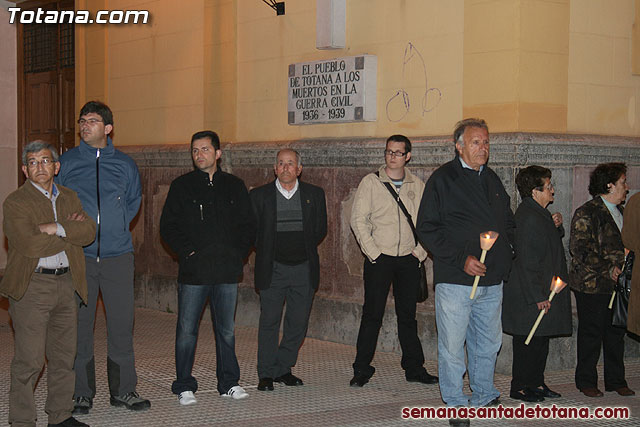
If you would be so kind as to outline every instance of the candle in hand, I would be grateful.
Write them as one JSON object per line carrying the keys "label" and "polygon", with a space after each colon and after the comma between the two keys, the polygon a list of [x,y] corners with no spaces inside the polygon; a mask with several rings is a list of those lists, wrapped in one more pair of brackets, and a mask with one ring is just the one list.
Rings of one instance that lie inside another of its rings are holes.
{"label": "candle in hand", "polygon": [[[492,247],[499,235],[499,233],[494,231],[487,231],[480,234],[480,244],[482,251],[480,261],[482,263],[484,263],[487,253]],[[474,299],[477,288],[480,278],[480,276],[476,275],[474,281],[472,289],[470,296],[470,299]]]}
{"label": "candle in hand", "polygon": [[489,251],[492,247],[499,235],[499,233],[494,231],[489,231],[481,233],[480,238],[480,245],[482,250],[485,251]]}
{"label": "candle in hand", "polygon": [[[549,302],[551,302],[554,296],[558,293],[566,286],[566,282],[563,281],[557,276],[552,279],[551,285],[551,290],[549,298]],[[545,310],[541,309],[539,314],[525,342],[525,346],[529,344],[542,319],[545,314]]]}

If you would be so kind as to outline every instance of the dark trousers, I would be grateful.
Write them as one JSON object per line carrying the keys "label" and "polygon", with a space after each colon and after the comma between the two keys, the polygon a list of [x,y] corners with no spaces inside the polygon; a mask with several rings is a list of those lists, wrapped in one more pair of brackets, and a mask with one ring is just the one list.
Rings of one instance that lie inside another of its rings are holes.
{"label": "dark trousers", "polygon": [[575,375],[575,381],[578,389],[597,387],[598,383],[598,376],[596,366],[600,356],[600,351],[603,347],[604,359],[604,384],[606,390],[611,390],[626,386],[624,362],[624,341],[625,329],[612,326],[612,310],[608,309],[611,294],[589,294],[575,291],[578,318],[577,343],[577,365]]}
{"label": "dark trousers", "polygon": [[[261,309],[258,336],[258,357],[257,368],[259,378],[274,378],[291,372],[291,368],[296,364],[299,350],[306,335],[308,323],[314,292],[309,280],[309,267],[308,262],[292,266],[274,262],[271,284],[269,288],[260,290],[260,303]],[[283,309],[286,302],[282,339],[279,342],[279,333]]]}
{"label": "dark trousers", "polygon": [[549,336],[534,336],[528,345],[525,345],[526,336],[522,335],[513,335],[513,355],[512,372],[511,391],[519,391],[525,388],[536,388],[544,385],[544,374],[549,348]]}
{"label": "dark trousers", "polygon": [[48,390],[45,408],[49,424],[58,424],[71,416],[74,378],[73,365],[76,349],[77,306],[71,272],[59,276],[34,273],[23,297],[18,301],[9,298],[10,305],[9,310],[14,331],[15,350],[11,366],[11,385],[9,395],[9,421],[14,426],[36,426],[36,413],[34,390],[45,362],[45,355],[48,362],[47,379]]}
{"label": "dark trousers", "polygon": [[95,258],[85,257],[88,289],[88,298],[87,305],[82,304],[78,312],[78,333],[77,354],[74,369],[76,373],[75,396],[94,397],[96,392],[94,350],[94,327],[98,294],[101,293],[106,313],[107,335],[107,370],[110,395],[122,395],[136,390],[137,378],[134,361],[133,336],[134,308],[134,253],[127,253],[116,257],[102,259],[98,263]]}
{"label": "dark trousers", "polygon": [[354,374],[370,377],[374,374],[375,370],[371,363],[373,359],[384,314],[389,290],[392,282],[397,322],[398,336],[402,352],[401,365],[407,377],[415,377],[425,371],[423,350],[417,334],[416,307],[417,301],[417,289],[420,278],[419,261],[412,255],[397,257],[381,255],[374,264],[365,258],[364,271],[364,302],[360,327],[356,346],[357,350],[356,358],[353,366]]}

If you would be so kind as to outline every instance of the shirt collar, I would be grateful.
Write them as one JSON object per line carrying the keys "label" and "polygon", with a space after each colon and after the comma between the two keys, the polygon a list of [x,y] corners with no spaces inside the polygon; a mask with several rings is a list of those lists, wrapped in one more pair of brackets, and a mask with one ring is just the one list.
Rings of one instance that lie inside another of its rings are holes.
{"label": "shirt collar", "polygon": [[[471,168],[459,155],[459,159],[463,168],[473,170],[475,171],[475,169]],[[475,172],[478,172],[476,173],[481,174],[484,168],[484,165],[481,165],[479,170]]]}
{"label": "shirt collar", "polygon": [[600,196],[601,200],[602,200],[609,211],[617,226],[620,231],[622,230],[623,222],[623,216],[619,209],[618,210],[617,205],[616,205],[606,200],[604,197]]}
{"label": "shirt collar", "polygon": [[601,199],[609,210],[613,214],[615,215],[620,213],[621,212],[617,209],[617,205],[614,204],[606,200],[604,197],[600,196]]}
{"label": "shirt collar", "polygon": [[54,200],[56,199],[59,193],[59,192],[54,182],[52,185],[52,190],[51,194],[47,191],[42,188],[42,187],[30,180],[28,181],[38,190],[49,199]]}
{"label": "shirt collar", "polygon": [[276,184],[275,182],[276,187],[281,194],[287,199],[291,199],[298,189],[299,185],[299,182],[296,178],[296,182],[292,190],[287,190],[283,187],[282,186],[279,180],[280,179],[276,179]]}

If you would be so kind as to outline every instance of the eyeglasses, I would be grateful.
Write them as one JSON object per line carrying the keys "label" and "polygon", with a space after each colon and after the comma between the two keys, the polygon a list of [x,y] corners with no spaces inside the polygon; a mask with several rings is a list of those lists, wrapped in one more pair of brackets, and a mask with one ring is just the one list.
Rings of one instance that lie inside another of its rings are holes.
{"label": "eyeglasses", "polygon": [[398,157],[404,157],[407,153],[399,151],[386,150],[384,151],[385,155]]}
{"label": "eyeglasses", "polygon": [[28,167],[32,168],[36,168],[41,164],[46,167],[47,166],[52,164],[56,162],[52,159],[48,158],[43,158],[43,159],[39,161],[35,160],[28,160],[27,163]]}
{"label": "eyeglasses", "polygon": [[97,123],[101,123],[104,121],[95,118],[83,119],[82,118],[77,121],[77,123],[81,126],[85,124],[94,125]]}
{"label": "eyeglasses", "polygon": [[542,187],[537,187],[536,190],[541,191],[541,192],[546,190],[553,191],[554,189],[554,185],[551,183],[547,184],[549,185],[540,186]]}

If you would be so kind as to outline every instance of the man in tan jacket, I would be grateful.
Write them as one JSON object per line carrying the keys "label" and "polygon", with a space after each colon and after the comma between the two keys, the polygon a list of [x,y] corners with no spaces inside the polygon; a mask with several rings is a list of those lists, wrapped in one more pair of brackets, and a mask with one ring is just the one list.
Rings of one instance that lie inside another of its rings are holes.
{"label": "man in tan jacket", "polygon": [[9,420],[13,427],[36,425],[34,389],[46,357],[48,361],[48,394],[45,408],[50,426],[87,426],[72,417],[75,377],[73,367],[76,351],[77,311],[79,298],[86,302],[87,294],[84,258],[82,246],[91,243],[95,235],[95,222],[85,213],[75,192],[52,182],[59,169],[58,154],[53,147],[43,141],[34,141],[25,146],[22,156],[22,169],[28,181],[8,196],[3,205],[4,213],[3,225],[9,248],[6,270],[0,286],[0,294],[9,298],[9,310],[14,330],[15,349],[11,369]]}
{"label": "man in tan jacket", "polygon": [[402,352],[401,366],[405,371],[406,381],[433,384],[438,382],[438,378],[429,374],[424,367],[424,355],[417,333],[416,311],[417,293],[420,277],[420,264],[428,255],[420,244],[416,244],[410,224],[393,196],[385,186],[388,182],[396,192],[415,222],[425,184],[405,167],[411,158],[411,141],[404,135],[393,135],[387,139],[384,153],[385,163],[377,172],[366,175],[362,180],[357,190],[351,216],[351,227],[365,257],[364,266],[364,302],[361,322],[357,342],[357,355],[353,365],[354,373],[349,385],[363,387],[375,372],[375,368],[371,366],[384,313],[389,289],[392,282],[398,328],[398,335]]}

